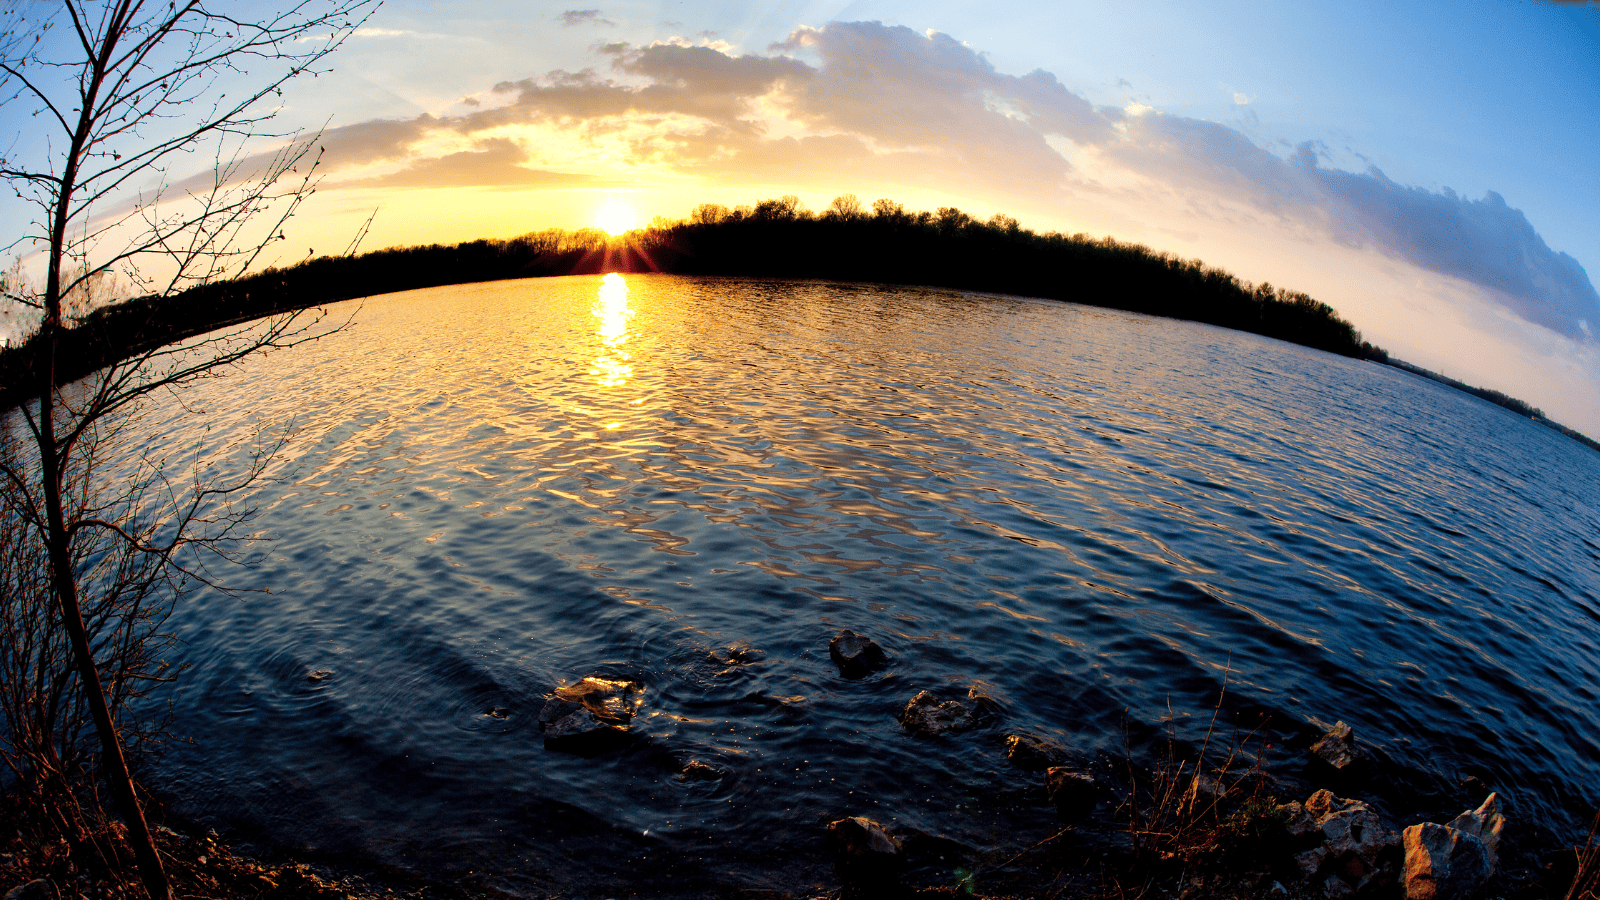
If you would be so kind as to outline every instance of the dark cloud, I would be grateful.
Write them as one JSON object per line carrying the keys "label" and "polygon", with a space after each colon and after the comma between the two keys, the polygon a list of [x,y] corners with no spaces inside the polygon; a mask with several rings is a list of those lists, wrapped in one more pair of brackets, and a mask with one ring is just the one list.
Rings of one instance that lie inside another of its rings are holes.
{"label": "dark cloud", "polygon": [[1486,288],[1504,307],[1525,320],[1574,339],[1589,340],[1600,334],[1600,298],[1584,269],[1572,256],[1551,250],[1522,213],[1491,192],[1484,200],[1468,200],[1448,190],[1436,191],[1396,184],[1375,167],[1359,174],[1320,166],[1315,145],[1302,144],[1287,160],[1259,147],[1240,131],[1215,122],[1146,112],[1121,116],[1122,138],[1102,148],[1122,165],[1165,184],[1212,192],[1250,203],[1263,211],[1282,216],[1310,215],[1345,243],[1370,245],[1386,255]]}
{"label": "dark cloud", "polygon": [[600,10],[596,9],[565,11],[557,16],[557,20],[567,27],[589,24],[594,25],[610,26],[614,27],[615,23],[605,18]]}
{"label": "dark cloud", "polygon": [[1584,269],[1572,256],[1551,249],[1520,210],[1510,207],[1500,195],[1490,191],[1482,200],[1469,200],[1448,190],[1437,192],[1396,184],[1375,167],[1361,174],[1319,167],[1308,148],[1302,148],[1292,162],[1343,208],[1334,220],[1363,231],[1377,244],[1421,267],[1495,290],[1507,307],[1524,319],[1575,339],[1592,339],[1600,324],[1600,298]]}

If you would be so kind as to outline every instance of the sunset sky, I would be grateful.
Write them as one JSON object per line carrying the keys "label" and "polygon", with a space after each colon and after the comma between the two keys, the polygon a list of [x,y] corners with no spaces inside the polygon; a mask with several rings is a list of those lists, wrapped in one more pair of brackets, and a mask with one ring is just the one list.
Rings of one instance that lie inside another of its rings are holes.
{"label": "sunset sky", "polygon": [[1600,5],[1540,0],[1316,4],[1229,0],[1201,4],[920,0],[546,3],[389,0],[330,61],[336,70],[286,89],[283,123],[326,128],[323,189],[292,227],[284,261],[342,251],[373,209],[378,215],[361,249],[517,235],[550,227],[595,226],[603,208],[678,219],[703,201],[735,205],[794,192],[815,210],[840,193],[896,199],[915,209],[955,205],[981,218],[1004,211],[1033,229],[1106,234],[1221,265],[1247,280],[1300,289],[1330,304],[1398,357],[1526,399],[1558,420],[1600,436],[1600,299],[1593,285],[1600,248]]}

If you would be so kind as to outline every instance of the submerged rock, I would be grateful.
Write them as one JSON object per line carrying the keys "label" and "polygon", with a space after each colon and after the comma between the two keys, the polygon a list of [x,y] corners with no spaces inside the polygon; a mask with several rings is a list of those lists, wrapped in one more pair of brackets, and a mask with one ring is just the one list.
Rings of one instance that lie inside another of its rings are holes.
{"label": "submerged rock", "polygon": [[626,743],[640,687],[632,682],[601,679],[590,676],[574,684],[556,688],[538,715],[544,734],[544,745],[548,749],[585,755],[601,753]]}
{"label": "submerged rock", "polygon": [[1456,900],[1470,897],[1482,888],[1495,871],[1499,838],[1506,821],[1498,810],[1497,794],[1491,794],[1478,809],[1466,811],[1446,825],[1423,823],[1408,827],[1404,833],[1405,862],[1404,884],[1406,900]]}
{"label": "submerged rock", "polygon": [[711,765],[694,759],[683,766],[677,777],[681,781],[685,782],[704,781],[713,781],[720,780],[724,774],[723,770]]}
{"label": "submerged rock", "polygon": [[1044,771],[1052,767],[1064,764],[1067,760],[1067,755],[1064,749],[1052,742],[1032,735],[1022,734],[1006,735],[1005,742],[1007,759],[1016,767],[1029,772]]}
{"label": "submerged rock", "polygon": [[1318,790],[1303,804],[1295,802],[1278,807],[1277,814],[1292,839],[1303,848],[1293,859],[1302,877],[1314,883],[1321,883],[1325,894],[1332,897],[1361,891],[1394,876],[1394,850],[1399,844],[1399,836],[1387,828],[1379,817],[1362,801],[1338,798],[1327,790]]}
{"label": "submerged rock", "polygon": [[623,744],[630,730],[626,724],[615,724],[597,716],[589,709],[581,707],[545,727],[544,734],[544,743],[547,749],[580,754],[600,753]]}
{"label": "submerged rock", "polygon": [[888,664],[888,656],[876,642],[845,628],[829,644],[830,658],[838,666],[842,677],[853,679],[860,678]]}
{"label": "submerged rock", "polygon": [[975,686],[970,689],[966,700],[941,701],[932,691],[921,691],[911,699],[897,718],[905,729],[920,737],[933,737],[967,730],[994,715],[998,708],[994,701]]}
{"label": "submerged rock", "polygon": [[603,679],[593,676],[588,676],[571,685],[558,686],[551,694],[554,698],[569,702],[580,703],[598,715],[625,721],[632,718],[642,686],[632,681]]}
{"label": "submerged rock", "polygon": [[898,720],[905,729],[919,736],[932,737],[963,730],[971,725],[970,712],[966,705],[958,701],[941,701],[933,692],[924,690],[915,695],[898,716]]}
{"label": "submerged rock", "polygon": [[764,659],[766,654],[762,651],[753,647],[748,640],[740,640],[723,648],[714,649],[708,653],[710,659],[722,665],[731,667],[749,665],[759,662]]}
{"label": "submerged rock", "polygon": [[827,829],[833,852],[835,870],[848,895],[877,896],[898,891],[906,866],[906,857],[900,844],[877,822],[869,818],[857,816],[839,819],[829,823]]}
{"label": "submerged rock", "polygon": [[1092,814],[1099,802],[1100,786],[1088,772],[1065,766],[1056,766],[1046,770],[1046,785],[1049,798],[1056,807],[1060,821],[1069,824],[1084,820]]}

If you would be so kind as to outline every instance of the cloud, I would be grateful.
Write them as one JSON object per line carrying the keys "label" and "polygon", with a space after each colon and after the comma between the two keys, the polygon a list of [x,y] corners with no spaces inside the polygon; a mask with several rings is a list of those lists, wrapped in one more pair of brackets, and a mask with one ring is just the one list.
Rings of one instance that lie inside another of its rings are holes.
{"label": "cloud", "polygon": [[393,187],[416,188],[462,187],[566,187],[592,185],[598,181],[592,176],[531,169],[520,164],[527,160],[527,153],[508,138],[485,140],[476,149],[453,153],[440,157],[421,159],[398,171],[377,177],[349,181],[341,187]]}
{"label": "cloud", "polygon": [[1398,256],[1423,268],[1462,279],[1492,290],[1505,306],[1523,318],[1573,339],[1589,339],[1600,322],[1600,298],[1584,269],[1572,256],[1552,250],[1519,210],[1512,208],[1494,191],[1474,202],[1447,189],[1439,193],[1394,183],[1375,167],[1362,174],[1319,168],[1307,147],[1293,157],[1297,169],[1314,181],[1340,208],[1334,219],[1344,232],[1362,234]]}
{"label": "cloud", "polygon": [[[1274,153],[1234,127],[1132,104],[1122,109],[1098,108],[1042,70],[1018,76],[998,72],[987,58],[949,35],[863,21],[799,29],[763,54],[734,55],[725,45],[677,40],[641,46],[617,42],[598,48],[610,71],[552,72],[543,77],[498,83],[465,115],[367,123],[329,131],[323,138],[332,172],[347,172],[346,186],[546,186],[629,180],[761,185],[762,190],[835,190],[850,184],[903,185],[1100,222],[1127,223],[1144,235],[1201,234],[1209,227],[1271,229],[1300,241],[1369,249],[1387,258],[1475,286],[1497,308],[1570,340],[1591,342],[1600,322],[1600,297],[1576,259],[1551,249],[1523,214],[1493,192],[1480,200],[1396,183],[1375,168],[1360,173],[1322,167],[1314,144]],[[564,24],[605,24],[598,10],[570,10],[559,17]],[[1239,105],[1254,99],[1228,91]]]}
{"label": "cloud", "polygon": [[570,10],[563,12],[556,17],[566,27],[588,24],[614,27],[615,23],[603,17],[601,11],[597,9],[587,10]]}
{"label": "cloud", "polygon": [[328,163],[339,166],[357,166],[405,156],[409,146],[423,138],[436,120],[426,114],[410,120],[377,120],[326,130],[318,139]]}

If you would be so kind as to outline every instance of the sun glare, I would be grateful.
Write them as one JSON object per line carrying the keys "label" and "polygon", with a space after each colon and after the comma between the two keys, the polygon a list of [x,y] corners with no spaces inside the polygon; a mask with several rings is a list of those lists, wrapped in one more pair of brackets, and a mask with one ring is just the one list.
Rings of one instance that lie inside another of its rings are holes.
{"label": "sun glare", "polygon": [[596,223],[598,227],[613,236],[622,234],[638,226],[638,213],[630,204],[620,201],[607,204],[597,212]]}

